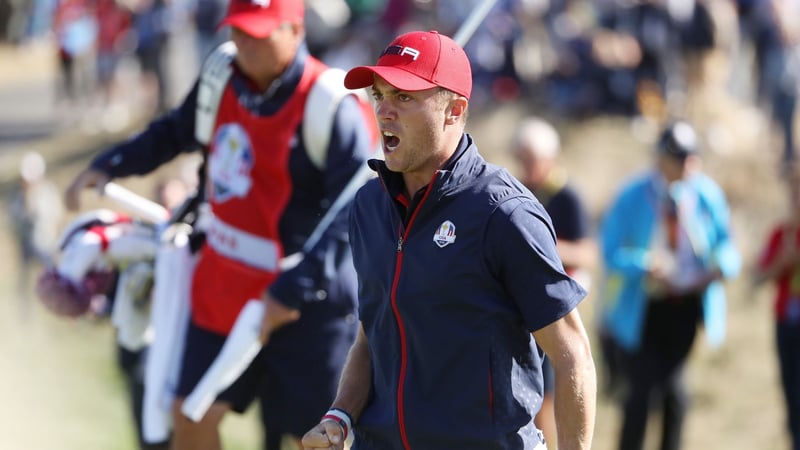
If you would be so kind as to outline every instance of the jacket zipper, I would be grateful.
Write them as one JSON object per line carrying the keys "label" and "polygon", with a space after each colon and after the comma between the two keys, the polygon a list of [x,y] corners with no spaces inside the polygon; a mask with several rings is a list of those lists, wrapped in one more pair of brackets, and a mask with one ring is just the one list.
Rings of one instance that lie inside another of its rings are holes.
{"label": "jacket zipper", "polygon": [[404,238],[402,225],[399,234],[396,257],[396,266],[391,293],[391,304],[398,328],[400,341],[401,359],[400,373],[398,378],[397,397],[397,410],[399,430],[403,446],[405,450],[410,450],[405,428],[404,409],[404,404],[403,400],[404,394],[404,379],[406,374],[407,364],[407,344],[404,324],[398,310],[396,294],[403,257],[402,249]]}
{"label": "jacket zipper", "polygon": [[407,436],[404,409],[404,391],[408,360],[408,352],[405,326],[397,305],[397,290],[402,267],[404,245],[407,241],[410,230],[419,212],[433,189],[434,182],[438,176],[438,172],[436,172],[425,193],[413,212],[411,217],[405,227],[401,224],[398,232],[398,236],[395,272],[393,279],[390,299],[393,312],[397,323],[400,341],[401,359],[400,372],[398,377],[397,396],[397,411],[399,430],[401,437],[401,441],[405,450],[411,449]]}

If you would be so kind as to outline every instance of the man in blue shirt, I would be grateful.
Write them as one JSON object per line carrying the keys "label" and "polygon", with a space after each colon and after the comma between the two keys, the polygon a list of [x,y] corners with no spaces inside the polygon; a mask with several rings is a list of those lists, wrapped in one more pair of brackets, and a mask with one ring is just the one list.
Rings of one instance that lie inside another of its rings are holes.
{"label": "man in blue shirt", "polygon": [[589,341],[576,307],[587,292],[566,274],[556,248],[556,238],[549,216],[528,189],[503,169],[489,164],[481,157],[472,138],[464,130],[472,84],[470,64],[464,51],[451,39],[435,32],[411,32],[395,38],[374,66],[353,68],[344,80],[347,88],[371,87],[386,161],[370,161],[379,178],[368,182],[356,195],[350,217],[350,237],[359,284],[360,331],[348,357],[332,408],[303,439],[304,448],[340,448],[354,434],[354,449],[544,449],[542,434],[532,422],[543,401],[540,347],[551,359],[555,374],[556,418],[560,449],[590,449],[594,424],[596,379]]}

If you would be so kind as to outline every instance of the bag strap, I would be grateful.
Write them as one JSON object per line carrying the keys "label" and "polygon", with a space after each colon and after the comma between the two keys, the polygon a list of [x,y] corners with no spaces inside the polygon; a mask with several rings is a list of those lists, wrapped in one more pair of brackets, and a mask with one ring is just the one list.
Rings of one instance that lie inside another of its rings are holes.
{"label": "bag strap", "polygon": [[306,100],[301,132],[304,144],[308,157],[319,170],[324,170],[326,166],[327,154],[336,113],[343,98],[354,93],[344,87],[345,70],[336,68],[328,68],[320,74],[314,83]]}
{"label": "bag strap", "polygon": [[197,141],[206,146],[210,144],[222,95],[232,73],[231,64],[237,53],[237,49],[232,41],[228,41],[217,47],[206,59],[203,64],[198,88],[195,121],[195,137]]}

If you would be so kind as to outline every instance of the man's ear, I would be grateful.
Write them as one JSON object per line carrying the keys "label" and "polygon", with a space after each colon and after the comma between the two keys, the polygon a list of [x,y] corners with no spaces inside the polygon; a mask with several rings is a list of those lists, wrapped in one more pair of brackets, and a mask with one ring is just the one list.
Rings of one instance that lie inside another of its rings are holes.
{"label": "man's ear", "polygon": [[468,104],[468,100],[462,96],[458,96],[451,100],[450,104],[446,112],[446,124],[453,124],[458,122],[464,119],[466,115]]}

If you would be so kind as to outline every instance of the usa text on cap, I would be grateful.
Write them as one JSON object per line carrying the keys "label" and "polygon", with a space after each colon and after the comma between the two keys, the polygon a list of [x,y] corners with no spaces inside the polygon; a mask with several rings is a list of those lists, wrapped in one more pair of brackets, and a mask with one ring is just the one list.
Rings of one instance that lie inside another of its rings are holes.
{"label": "usa text on cap", "polygon": [[465,97],[470,98],[472,86],[471,66],[463,49],[450,38],[435,31],[424,32],[416,31],[400,35],[384,50],[375,66],[361,66],[351,69],[346,75],[345,86],[350,89],[364,88],[373,85],[373,75],[378,75],[395,88],[405,91],[417,91],[440,87],[447,89]]}

